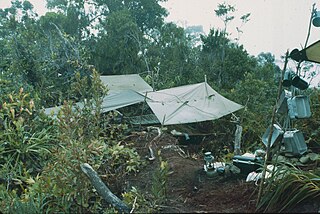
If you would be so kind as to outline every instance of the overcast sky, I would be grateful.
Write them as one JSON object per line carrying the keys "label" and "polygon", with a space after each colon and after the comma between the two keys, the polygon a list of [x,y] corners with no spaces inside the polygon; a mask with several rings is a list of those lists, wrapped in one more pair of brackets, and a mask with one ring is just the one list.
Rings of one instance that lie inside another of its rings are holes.
{"label": "overcast sky", "polygon": [[[234,13],[235,18],[227,29],[232,33],[230,38],[235,38],[237,35],[235,28],[241,24],[240,16],[251,12],[250,21],[242,27],[243,33],[240,38],[240,42],[251,55],[256,55],[262,52],[271,52],[278,58],[285,53],[287,49],[291,50],[304,45],[306,39],[311,10],[314,0],[226,0],[225,2],[234,6],[238,10]],[[218,4],[224,2],[220,0],[169,0],[163,5],[168,9],[170,14],[167,20],[176,22],[181,26],[202,25],[207,34],[212,27],[221,28],[223,23],[219,18],[215,16],[214,9],[216,9]],[[30,0],[39,14],[43,14],[45,7],[45,0]],[[320,39],[320,28],[313,27],[311,33],[309,41],[310,44]],[[6,7],[10,5],[10,0],[0,0],[0,7]],[[319,3],[319,11],[320,9],[320,1]]]}
{"label": "overcast sky", "polygon": [[[293,49],[296,47],[304,46],[306,39],[312,6],[315,1],[309,0],[227,0],[226,3],[234,5],[237,10],[234,14],[235,18],[229,26],[229,30],[232,33],[231,38],[236,37],[235,27],[241,24],[240,17],[247,13],[251,13],[250,20],[242,29],[243,33],[240,38],[240,42],[251,55],[256,55],[262,52],[270,52],[274,54],[278,57],[285,54],[287,49]],[[217,4],[224,2],[220,0],[170,0],[165,4],[170,13],[168,20],[180,20],[182,24],[185,19],[189,25],[203,25],[206,33],[213,27],[222,27],[223,22],[219,18],[215,16],[214,9],[217,9]],[[309,44],[320,39],[320,28],[313,27],[310,35]],[[320,1],[319,3],[319,11],[320,9]]]}
{"label": "overcast sky", "polygon": [[[295,48],[301,49],[304,45],[307,37],[308,27],[311,13],[312,5],[317,2],[314,0],[224,0],[168,0],[164,5],[170,13],[166,21],[172,21],[183,27],[195,25],[202,25],[206,34],[212,28],[222,28],[223,24],[222,20],[215,16],[214,9],[217,9],[217,4],[225,2],[236,7],[236,11],[234,14],[235,18],[228,27],[228,31],[231,32],[230,39],[237,38],[236,27],[241,25],[240,16],[251,12],[250,21],[241,28],[243,32],[238,43],[243,44],[250,55],[256,56],[262,52],[270,52],[279,60],[281,55],[285,55],[286,50],[290,51]],[[29,0],[35,6],[35,10],[41,15],[45,13],[45,0]],[[308,45],[320,40],[320,28],[312,27],[309,40]],[[10,0],[0,0],[0,8],[10,6]],[[320,0],[316,6],[320,11]]]}

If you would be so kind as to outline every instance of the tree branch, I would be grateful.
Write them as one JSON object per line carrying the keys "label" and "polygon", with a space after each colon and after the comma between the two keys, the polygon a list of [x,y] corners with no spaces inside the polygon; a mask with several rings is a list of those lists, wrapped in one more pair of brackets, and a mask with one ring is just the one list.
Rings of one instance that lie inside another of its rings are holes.
{"label": "tree branch", "polygon": [[115,195],[109,190],[109,189],[102,181],[99,177],[98,175],[88,163],[83,163],[85,164],[81,164],[80,166],[82,170],[86,175],[88,177],[92,184],[95,188],[100,196],[109,203],[113,206],[121,213],[130,213],[130,208]]}

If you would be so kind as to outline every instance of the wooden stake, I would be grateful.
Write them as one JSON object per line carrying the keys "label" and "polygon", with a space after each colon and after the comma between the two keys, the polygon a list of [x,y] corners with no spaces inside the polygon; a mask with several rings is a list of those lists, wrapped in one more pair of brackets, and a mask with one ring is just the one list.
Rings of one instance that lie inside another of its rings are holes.
{"label": "wooden stake", "polygon": [[[275,115],[277,106],[277,102],[274,106],[272,114],[270,129],[270,133],[269,134],[267,143],[266,156],[264,162],[261,180],[259,188],[258,196],[256,206],[258,206],[259,202],[260,202],[263,191],[264,184],[267,166],[267,162],[269,158],[270,154],[271,140],[273,132],[273,125],[275,121]],[[282,82],[284,74],[285,71],[287,66],[289,53],[288,50],[286,53],[284,67],[282,71],[278,89],[277,101],[278,103],[281,94],[282,88]]]}

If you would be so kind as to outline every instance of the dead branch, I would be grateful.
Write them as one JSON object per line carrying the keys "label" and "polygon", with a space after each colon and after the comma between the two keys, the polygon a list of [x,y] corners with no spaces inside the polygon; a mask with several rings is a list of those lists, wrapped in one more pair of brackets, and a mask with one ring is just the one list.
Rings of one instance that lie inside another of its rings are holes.
{"label": "dead branch", "polygon": [[111,192],[109,188],[104,184],[98,175],[96,171],[94,171],[92,167],[87,163],[83,163],[85,164],[81,164],[80,166],[82,170],[86,175],[88,177],[92,184],[95,188],[100,196],[109,203],[113,206],[121,213],[130,213],[130,208],[115,195]]}
{"label": "dead branch", "polygon": [[152,146],[147,147],[149,148],[150,157],[148,159],[151,161],[155,160],[154,152],[153,151],[151,147]]}

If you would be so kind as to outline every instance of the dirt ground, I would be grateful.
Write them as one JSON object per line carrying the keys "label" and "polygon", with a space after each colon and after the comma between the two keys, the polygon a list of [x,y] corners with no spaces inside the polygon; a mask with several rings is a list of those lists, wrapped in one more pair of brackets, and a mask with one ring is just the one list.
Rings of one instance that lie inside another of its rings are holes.
{"label": "dirt ground", "polygon": [[233,213],[237,212],[246,213],[251,213],[255,212],[255,200],[257,192],[257,187],[252,183],[246,183],[244,178],[224,177],[210,178],[206,175],[203,169],[204,159],[196,145],[181,145],[176,138],[169,134],[164,134],[159,137],[155,134],[136,137],[133,141],[135,142],[137,150],[141,157],[150,157],[149,148],[150,145],[156,157],[155,161],[148,161],[146,166],[135,176],[128,178],[129,184],[145,192],[150,191],[152,183],[152,176],[154,172],[159,166],[159,160],[158,151],[161,150],[160,158],[168,162],[171,174],[168,176],[167,197],[166,203],[162,206],[160,212],[165,213]]}
{"label": "dirt ground", "polygon": [[[150,145],[156,157],[153,161],[147,161],[147,164],[137,175],[126,178],[127,182],[129,186],[134,186],[145,193],[150,192],[152,181],[152,177],[156,169],[159,169],[159,160],[158,151],[161,150],[160,158],[168,162],[171,174],[168,176],[167,191],[167,200],[160,208],[159,213],[256,213],[256,200],[258,192],[258,187],[254,183],[245,181],[245,177],[235,176],[219,176],[212,179],[207,176],[203,169],[204,160],[200,145],[182,145],[178,140],[170,134],[165,133],[160,136],[153,132],[133,136],[130,140],[135,143],[136,148],[141,157],[150,157],[149,147]],[[320,207],[308,204],[296,208],[291,212],[308,213],[312,212],[316,213]]]}

